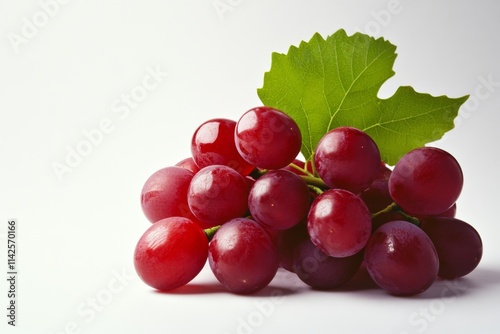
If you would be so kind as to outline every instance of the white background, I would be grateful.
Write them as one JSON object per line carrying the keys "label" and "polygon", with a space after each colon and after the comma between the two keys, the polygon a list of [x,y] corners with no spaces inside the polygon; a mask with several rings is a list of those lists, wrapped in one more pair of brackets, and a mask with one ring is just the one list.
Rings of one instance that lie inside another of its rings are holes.
{"label": "white background", "polygon": [[[242,0],[166,1],[118,1],[74,0],[47,7],[52,16],[44,15],[42,3],[56,3],[48,0],[1,0],[0,5],[0,193],[1,269],[6,267],[5,237],[8,218],[19,219],[19,272],[18,327],[13,329],[6,325],[7,281],[0,280],[1,333],[329,333],[491,333],[499,330],[500,292],[500,227],[497,210],[500,197],[499,168],[500,44],[499,1],[385,1],[246,1]],[[387,38],[397,46],[396,75],[383,86],[380,96],[389,96],[401,85],[412,85],[417,91],[454,97],[470,94],[472,99],[461,110],[455,128],[435,145],[450,151],[461,163],[466,182],[458,206],[458,217],[475,226],[484,240],[484,257],[476,271],[456,282],[438,282],[423,295],[399,299],[374,288],[357,291],[314,292],[282,272],[270,286],[256,296],[236,296],[223,292],[207,266],[189,287],[172,294],[157,293],[142,283],[135,274],[132,261],[134,245],[149,224],[140,210],[139,197],[141,187],[151,173],[189,156],[190,135],[201,122],[216,117],[238,118],[245,110],[261,104],[255,90],[262,86],[263,73],[269,69],[272,51],[282,52],[319,32],[325,37],[343,27],[349,34],[359,31]],[[85,134],[104,123],[108,131],[98,143],[60,179],[53,170],[53,163],[65,163],[69,152],[86,140]],[[122,95],[137,91],[150,70],[166,73],[144,99],[129,109],[121,100]]]}

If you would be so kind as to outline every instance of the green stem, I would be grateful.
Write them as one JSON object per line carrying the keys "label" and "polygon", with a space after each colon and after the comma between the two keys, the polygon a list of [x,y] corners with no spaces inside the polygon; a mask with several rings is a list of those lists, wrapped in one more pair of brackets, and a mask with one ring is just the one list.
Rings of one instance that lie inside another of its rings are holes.
{"label": "green stem", "polygon": [[312,185],[321,188],[321,189],[328,188],[328,186],[324,183],[322,179],[317,177],[311,176],[305,175],[307,176],[300,176],[308,185]]}
{"label": "green stem", "polygon": [[309,171],[304,168],[302,168],[293,163],[290,163],[289,166],[294,169],[302,173],[307,175],[308,176],[315,176],[309,172]]}
{"label": "green stem", "polygon": [[318,195],[321,195],[324,191],[320,188],[316,186],[308,184],[308,188],[312,191]]}
{"label": "green stem", "polygon": [[211,241],[216,232],[221,226],[222,225],[218,225],[213,227],[205,229],[204,228],[205,235],[206,235],[209,242]]}
{"label": "green stem", "polygon": [[403,209],[393,202],[394,203],[392,203],[382,210],[371,215],[373,220],[375,218],[382,214],[387,213],[394,212],[400,214],[404,219],[413,224],[420,227],[420,223],[419,219],[404,212]]}

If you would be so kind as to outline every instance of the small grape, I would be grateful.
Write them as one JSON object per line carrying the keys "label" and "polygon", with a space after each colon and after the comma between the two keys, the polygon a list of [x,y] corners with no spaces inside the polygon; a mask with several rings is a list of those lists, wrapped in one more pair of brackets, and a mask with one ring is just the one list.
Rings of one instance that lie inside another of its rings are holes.
{"label": "small grape", "polygon": [[334,129],[325,134],[317,145],[314,157],[315,166],[318,174],[325,183],[331,188],[340,188],[345,189],[357,194],[367,188],[375,179],[379,172],[381,161],[380,153],[376,144],[370,136],[361,130],[352,127],[343,126]]}
{"label": "small grape", "polygon": [[208,239],[204,232],[196,223],[189,219],[182,217],[170,217],[159,221],[149,227],[139,240],[136,246],[134,256],[134,262],[135,268],[140,278],[148,285],[159,290],[171,290],[183,286],[192,280],[203,268],[208,256]]}
{"label": "small grape", "polygon": [[369,211],[364,202],[356,195],[346,190],[340,189],[331,189],[324,192],[315,199],[310,209],[307,220],[307,227],[312,242],[319,248],[329,256],[338,257],[345,257],[353,255],[362,250],[370,237],[371,231],[371,216]]}
{"label": "small grape", "polygon": [[245,218],[236,218],[221,226],[210,243],[209,248],[209,264],[215,276],[228,291],[239,294],[249,294],[257,291],[267,286],[274,277],[278,269],[279,259],[276,247],[265,229],[253,220]]}
{"label": "small grape", "polygon": [[467,223],[459,219],[444,217],[430,217],[422,220],[422,229],[431,239],[436,249],[439,259],[439,271],[438,276],[447,279],[453,279],[465,276],[474,270],[477,266],[482,258],[483,248],[481,237],[475,229]]}
{"label": "small grape", "polygon": [[308,186],[299,176],[291,172],[284,170],[272,170],[259,178],[252,187],[248,199],[248,206],[251,214],[254,219],[265,227],[276,229],[287,229],[297,224],[306,217],[310,206],[310,198]]}
{"label": "small grape", "polygon": [[175,166],[181,167],[191,171],[194,174],[196,174],[200,169],[196,164],[194,161],[195,160],[191,157],[189,157],[178,162]]}
{"label": "small grape", "polygon": [[279,169],[284,167],[293,162],[300,151],[302,140],[301,133],[295,121],[286,114],[278,110],[268,107],[258,107],[249,110],[242,115],[237,124],[235,131],[235,141],[237,150],[248,163],[262,169]]}
{"label": "small grape", "polygon": [[439,264],[438,254],[431,240],[422,229],[406,221],[392,221],[381,226],[372,235],[364,251],[364,260],[368,271],[373,280],[383,289],[393,295],[412,295],[420,293],[426,290],[432,285],[438,274]]}
{"label": "small grape", "polygon": [[423,147],[412,150],[402,157],[396,164],[389,180],[389,188],[390,194],[393,199],[403,210],[416,215],[436,215],[441,213],[450,208],[457,200],[461,192],[463,184],[463,175],[460,166],[454,157],[450,154],[442,149],[430,147]]}

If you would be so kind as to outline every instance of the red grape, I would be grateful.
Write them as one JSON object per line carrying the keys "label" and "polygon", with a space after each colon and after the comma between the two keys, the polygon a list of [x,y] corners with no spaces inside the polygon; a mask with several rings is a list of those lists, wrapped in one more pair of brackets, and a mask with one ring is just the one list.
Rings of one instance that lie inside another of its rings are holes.
{"label": "red grape", "polygon": [[279,259],[276,247],[265,229],[253,220],[245,218],[236,218],[221,226],[210,243],[208,256],[210,266],[215,276],[229,292],[241,294],[248,294],[259,290],[267,286],[274,277],[278,269]]}
{"label": "red grape", "polygon": [[279,169],[293,162],[300,151],[302,139],[300,131],[295,121],[286,114],[278,110],[268,107],[258,107],[249,110],[242,115],[237,124],[235,131],[235,141],[237,150],[246,161],[255,166],[262,169]]}
{"label": "red grape", "polygon": [[415,149],[406,154],[397,162],[389,180],[389,189],[392,199],[404,210],[412,214],[427,215],[436,215],[441,213],[448,209],[456,202],[461,192],[463,184],[463,175],[460,166],[454,157],[447,152],[441,149],[430,147],[424,147]]}
{"label": "red grape", "polygon": [[312,242],[319,248],[329,256],[338,257],[345,257],[353,255],[361,251],[366,244],[371,234],[371,216],[369,211],[364,202],[357,196],[347,190],[339,189],[331,189],[324,192],[315,199],[310,209],[307,220],[307,227]]}
{"label": "red grape", "polygon": [[277,229],[287,229],[297,224],[306,217],[310,204],[310,198],[308,186],[299,176],[291,172],[284,170],[273,170],[260,177],[251,188],[248,200],[248,204],[251,215],[256,221],[265,227]]}
{"label": "red grape", "polygon": [[406,221],[392,221],[381,226],[372,235],[364,251],[364,258],[367,270],[372,278],[381,288],[394,295],[413,295],[423,292],[432,285],[438,274],[439,261],[437,252],[431,240],[422,229]]}
{"label": "red grape", "polygon": [[229,167],[221,165],[213,165],[201,169],[193,178],[189,186],[188,193],[188,201],[189,207],[195,216],[203,223],[205,228],[222,224],[231,219],[242,216],[247,212],[248,208],[247,202],[249,190],[248,184],[245,178],[235,170]]}
{"label": "red grape", "polygon": [[148,220],[153,223],[161,219],[176,216],[180,216],[192,219],[196,219],[188,206],[187,194],[189,185],[192,179],[194,174],[190,171],[184,168],[178,167],[167,167],[157,171],[150,176],[145,183],[142,189],[141,196],[141,206],[144,213]]}
{"label": "red grape", "polygon": [[359,129],[343,126],[334,129],[325,134],[319,142],[316,148],[314,159],[317,172],[323,181],[331,188],[340,188],[348,190],[354,193],[359,193],[368,187],[375,179],[379,172],[381,161],[379,150],[376,144],[370,136]]}
{"label": "red grape", "polygon": [[208,239],[204,232],[196,223],[189,219],[181,217],[170,217],[159,221],[153,225],[149,227],[139,240],[135,249],[134,260],[135,269],[142,280],[148,285],[156,289],[163,290],[171,290],[183,286],[192,280],[203,268],[208,256]]}
{"label": "red grape", "polygon": [[175,166],[181,167],[186,169],[189,170],[195,174],[201,169],[197,166],[192,157],[189,157],[178,162]]}
{"label": "red grape", "polygon": [[193,135],[191,143],[191,150],[193,158],[200,169],[212,165],[223,165],[228,166],[234,169],[244,176],[249,174],[255,167],[245,161],[237,151],[234,140],[234,134],[236,122],[232,120],[219,118],[207,121],[200,125]]}

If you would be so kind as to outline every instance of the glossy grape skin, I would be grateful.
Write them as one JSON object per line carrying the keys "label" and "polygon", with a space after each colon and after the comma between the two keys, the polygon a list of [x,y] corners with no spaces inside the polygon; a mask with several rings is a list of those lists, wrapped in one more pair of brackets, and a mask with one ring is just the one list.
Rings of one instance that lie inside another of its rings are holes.
{"label": "glossy grape skin", "polygon": [[356,195],[346,190],[340,189],[331,189],[324,192],[315,199],[310,209],[307,220],[307,228],[312,242],[319,248],[329,256],[338,257],[345,257],[353,255],[362,250],[370,237],[372,225],[370,212],[363,201]]}
{"label": "glossy grape skin", "polygon": [[459,219],[444,217],[433,217],[431,218],[426,218],[422,220],[422,228],[432,241],[436,249],[439,259],[439,271],[438,276],[447,279],[453,279],[465,276],[474,270],[478,265],[482,257],[483,249],[482,241],[478,232],[469,224]]}
{"label": "glossy grape skin", "polygon": [[254,219],[265,227],[277,229],[287,229],[297,224],[306,217],[310,204],[310,198],[308,186],[299,176],[291,172],[284,170],[272,170],[267,173],[256,180],[250,191],[248,198],[248,206],[251,214]]}
{"label": "glossy grape skin", "polygon": [[257,291],[267,286],[274,277],[278,269],[279,259],[278,253],[276,247],[265,229],[253,220],[245,218],[236,218],[221,226],[210,243],[209,248],[209,264],[217,280],[229,291],[238,294],[249,294]]}
{"label": "glossy grape skin", "polygon": [[293,266],[294,271],[303,282],[316,289],[334,289],[350,280],[356,273],[360,266],[363,259],[362,251],[349,257],[337,258],[328,256],[318,248],[308,239],[298,245],[295,251]]}
{"label": "glossy grape skin", "polygon": [[437,277],[439,266],[438,254],[431,240],[422,229],[406,221],[393,221],[383,225],[373,233],[364,251],[364,260],[368,271],[373,280],[383,289],[394,295],[415,295],[428,289],[433,283]]}
{"label": "glossy grape skin", "polygon": [[176,216],[180,216],[192,219],[196,219],[188,206],[187,194],[190,183],[194,175],[192,172],[182,167],[173,166],[161,169],[152,174],[147,180],[144,185],[141,192],[141,205],[143,212],[148,220],[153,223],[164,218]]}
{"label": "glossy grape skin", "polygon": [[159,221],[149,227],[139,240],[136,246],[134,254],[134,262],[135,268],[140,278],[148,285],[156,289],[165,291],[174,289],[182,286],[190,282],[203,268],[208,256],[208,240],[204,232],[196,223],[189,219],[182,217],[170,217]]}
{"label": "glossy grape skin", "polygon": [[375,179],[379,172],[381,161],[380,153],[376,144],[370,136],[361,130],[351,127],[343,126],[331,130],[323,136],[316,147],[314,159],[317,172],[321,179],[331,188],[340,188],[345,189],[357,194],[367,188]]}
{"label": "glossy grape skin", "polygon": [[463,184],[463,175],[460,166],[454,157],[447,152],[441,149],[430,147],[423,147],[412,150],[402,157],[395,166],[390,178],[389,179],[389,189],[392,199],[404,210],[413,214],[426,215],[436,215],[443,212],[451,207],[457,200],[461,192]]}
{"label": "glossy grape skin", "polygon": [[255,166],[262,169],[279,169],[284,167],[293,162],[301,149],[302,139],[300,131],[294,120],[284,113],[278,110],[268,107],[258,107],[249,110],[242,115],[237,124],[235,131],[235,141],[237,150],[246,161]]}
{"label": "glossy grape skin", "polygon": [[206,121],[198,127],[193,135],[191,142],[191,150],[193,158],[196,164],[200,169],[212,165],[223,165],[228,166],[234,169],[244,176],[248,175],[255,167],[244,160],[238,152],[235,145],[234,138],[234,134],[236,125],[236,121],[220,118]]}
{"label": "glossy grape skin", "polygon": [[248,211],[248,206],[247,202],[249,190],[247,181],[243,176],[233,169],[229,167],[221,165],[213,165],[201,169],[193,178],[189,186],[187,197],[190,210],[203,224],[204,228],[211,227],[222,224],[231,219],[242,216]]}
{"label": "glossy grape skin", "polygon": [[175,166],[181,167],[191,171],[194,174],[196,174],[200,169],[196,164],[194,161],[195,160],[191,157],[189,157],[178,162]]}

